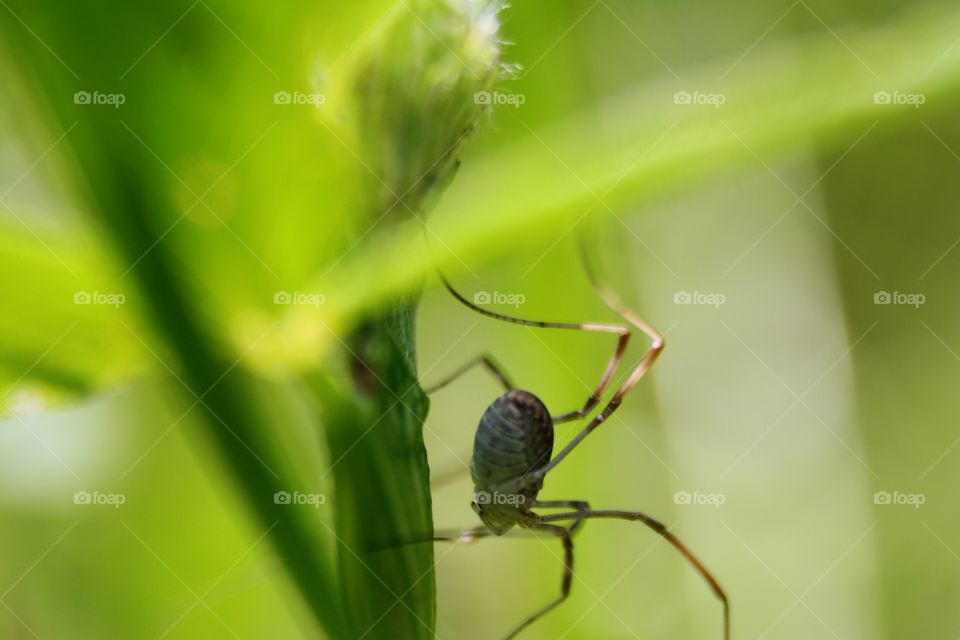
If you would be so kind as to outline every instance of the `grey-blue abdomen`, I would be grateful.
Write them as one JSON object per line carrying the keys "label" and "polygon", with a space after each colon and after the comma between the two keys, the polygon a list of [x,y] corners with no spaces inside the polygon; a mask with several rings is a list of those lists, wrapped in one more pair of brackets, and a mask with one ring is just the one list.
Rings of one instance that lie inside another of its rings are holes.
{"label": "grey-blue abdomen", "polygon": [[[553,449],[554,435],[552,419],[545,405],[534,395],[526,391],[512,390],[496,399],[487,409],[481,418],[475,437],[473,457],[470,465],[476,491],[493,492],[500,485],[544,466],[550,461]],[[522,487],[516,492],[534,498],[543,483],[538,480],[533,486]]]}

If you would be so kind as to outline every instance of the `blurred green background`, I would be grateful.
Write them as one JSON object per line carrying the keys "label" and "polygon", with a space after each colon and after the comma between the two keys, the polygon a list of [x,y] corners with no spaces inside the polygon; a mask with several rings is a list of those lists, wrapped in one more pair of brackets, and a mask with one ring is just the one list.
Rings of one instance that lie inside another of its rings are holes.
{"label": "blurred green background", "polygon": [[[311,3],[150,2],[37,3],[0,1],[0,301],[0,410],[0,638],[498,638],[555,595],[560,586],[561,548],[554,540],[505,539],[369,554],[354,543],[367,530],[406,534],[474,525],[467,465],[477,420],[499,388],[479,370],[435,394],[419,440],[423,407],[412,374],[428,386],[482,351],[493,353],[517,381],[559,414],[582,404],[615,346],[609,336],[535,330],[485,319],[453,301],[432,274],[436,262],[469,300],[479,291],[514,296],[501,312],[552,321],[615,321],[583,277],[574,241],[589,219],[597,230],[592,253],[615,289],[667,338],[666,352],[613,418],[546,479],[543,499],[586,499],[596,508],[642,510],[666,522],[711,568],[732,598],[734,638],[956,638],[960,631],[960,522],[957,514],[960,226],[960,13],[952,3],[840,2],[517,2],[499,15],[481,1]],[[571,599],[523,634],[524,638],[720,638],[720,605],[674,550],[638,524],[594,521],[578,537]],[[274,490],[322,496],[319,507],[268,503]],[[409,301],[424,286],[412,340]],[[505,68],[497,72],[488,45],[498,39]],[[575,423],[558,427],[558,442],[577,433]]]}

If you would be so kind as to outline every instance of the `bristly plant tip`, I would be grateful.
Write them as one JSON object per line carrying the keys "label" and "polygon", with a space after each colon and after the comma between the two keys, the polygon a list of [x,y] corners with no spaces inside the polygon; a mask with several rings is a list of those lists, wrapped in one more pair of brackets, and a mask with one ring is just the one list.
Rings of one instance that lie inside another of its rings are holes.
{"label": "bristly plant tip", "polygon": [[[414,320],[419,291],[414,288],[356,321],[352,332],[343,339],[347,347],[343,365],[311,377],[312,389],[323,410],[326,441],[333,461],[334,509],[338,542],[339,586],[351,637],[432,638],[435,607],[432,548],[399,548],[377,554],[365,554],[371,540],[401,538],[432,529],[432,508],[427,461],[421,432],[429,403],[418,385],[414,343]],[[489,103],[482,98],[502,73],[499,13],[504,3],[469,0],[410,0],[398,3],[380,27],[339,68],[337,78],[331,78],[329,111],[356,159],[365,190],[355,218],[360,230],[374,224],[379,232],[403,224],[421,224],[421,218],[454,176],[460,152]]]}
{"label": "bristly plant tip", "polygon": [[349,120],[349,132],[371,176],[370,193],[375,194],[370,214],[378,217],[387,210],[400,220],[425,211],[448,184],[456,169],[458,155],[488,105],[480,96],[509,70],[502,63],[503,42],[500,38],[500,13],[506,5],[502,1],[456,0],[415,0],[398,4],[384,26],[342,66],[346,71],[333,81],[331,105],[339,106],[334,113]]}

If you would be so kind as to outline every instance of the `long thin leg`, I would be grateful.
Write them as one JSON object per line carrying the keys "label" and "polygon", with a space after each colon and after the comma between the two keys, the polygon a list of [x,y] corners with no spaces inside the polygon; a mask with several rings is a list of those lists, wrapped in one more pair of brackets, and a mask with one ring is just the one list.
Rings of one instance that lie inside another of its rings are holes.
{"label": "long thin leg", "polygon": [[560,596],[527,618],[507,635],[505,640],[511,640],[527,627],[566,600],[570,591],[573,575],[573,542],[570,531],[566,527],[535,522],[527,525],[530,529],[548,532],[561,538],[564,548],[564,570],[562,579]]}
{"label": "long thin leg", "polygon": [[[549,509],[558,508],[568,508],[575,509],[580,513],[590,512],[590,504],[586,501],[572,501],[568,500],[562,501],[547,501],[535,500],[531,508],[545,508]],[[568,529],[571,536],[577,531],[583,522],[583,518],[576,520]]]}
{"label": "long thin leg", "polygon": [[[508,375],[496,359],[490,353],[484,353],[469,361],[443,379],[428,387],[424,387],[424,393],[431,395],[447,386],[476,366],[480,365],[491,374],[506,391],[516,388]],[[434,487],[441,486],[454,479],[461,477],[468,470],[464,465],[450,471],[431,477],[431,482]]]}
{"label": "long thin leg", "polygon": [[610,288],[598,281],[588,259],[586,250],[581,243],[584,266],[591,283],[609,307],[650,338],[652,344],[643,358],[630,374],[611,399],[604,407],[547,465],[529,472],[510,482],[506,483],[498,489],[506,493],[513,492],[540,480],[563,460],[582,441],[613,414],[621,404],[624,397],[643,377],[656,361],[665,346],[663,337],[626,306]]}
{"label": "long thin leg", "polygon": [[715,595],[721,601],[723,609],[723,640],[730,640],[730,614],[729,601],[727,595],[714,576],[686,545],[670,532],[666,526],[657,520],[641,512],[634,512],[610,510],[595,510],[585,511],[579,511],[539,516],[540,521],[544,523],[574,520],[576,524],[588,519],[617,519],[641,522],[667,540],[673,547],[679,551],[708,584]]}
{"label": "long thin leg", "polygon": [[488,353],[484,353],[469,361],[449,375],[431,386],[424,389],[424,392],[429,395],[445,387],[474,367],[481,364],[504,388],[506,392],[515,388],[509,377],[505,372],[500,364]]}
{"label": "long thin leg", "polygon": [[575,437],[545,466],[526,474],[510,485],[512,488],[515,483],[514,490],[518,487],[527,485],[542,478],[555,467],[582,441],[613,414],[620,405],[624,396],[634,387],[650,368],[656,360],[663,348],[663,340],[654,342],[643,359],[631,373],[628,378],[605,406],[587,425],[579,434]]}
{"label": "long thin leg", "polygon": [[521,528],[513,529],[501,534],[497,534],[482,524],[464,529],[448,530],[436,530],[432,533],[412,536],[404,539],[397,539],[389,541],[379,541],[367,546],[370,551],[380,551],[402,546],[438,542],[446,542],[456,544],[468,544],[487,537],[523,537],[527,538],[536,535],[525,529]]}
{"label": "long thin leg", "polygon": [[586,244],[586,240],[582,234],[578,241],[581,258],[588,279],[598,294],[608,307],[642,332],[651,340],[651,351],[659,344],[661,351],[664,345],[663,337],[637,314],[626,305],[613,289],[599,279],[589,257],[589,253]]}
{"label": "long thin leg", "polygon": [[[482,524],[464,529],[448,530],[438,530],[420,535],[414,535],[404,538],[397,538],[390,540],[384,540],[374,541],[367,546],[368,551],[382,551],[409,545],[439,542],[447,542],[457,544],[468,544],[487,537],[496,536],[497,534]],[[526,532],[522,530],[510,530],[502,536],[518,537],[523,536]]]}
{"label": "long thin leg", "polygon": [[432,537],[426,537],[421,540],[410,542],[447,542],[457,544],[468,544],[483,538],[491,537],[504,538],[524,538],[529,539],[537,535],[526,528],[515,528],[500,534],[497,534],[482,524],[474,527],[463,530],[439,530],[435,531]]}
{"label": "long thin leg", "polygon": [[494,532],[483,525],[479,525],[467,529],[456,531],[435,531],[431,539],[433,542],[448,542],[456,544],[467,544],[488,536],[496,535]]}
{"label": "long thin leg", "polygon": [[626,350],[631,334],[630,330],[624,326],[602,323],[567,323],[538,321],[523,319],[505,315],[482,308],[471,302],[458,293],[442,274],[438,274],[448,290],[456,299],[469,308],[483,315],[499,320],[527,326],[607,333],[614,333],[618,335],[618,343],[597,386],[581,408],[553,417],[553,423],[561,423],[581,418],[588,414],[598,403],[620,364]]}

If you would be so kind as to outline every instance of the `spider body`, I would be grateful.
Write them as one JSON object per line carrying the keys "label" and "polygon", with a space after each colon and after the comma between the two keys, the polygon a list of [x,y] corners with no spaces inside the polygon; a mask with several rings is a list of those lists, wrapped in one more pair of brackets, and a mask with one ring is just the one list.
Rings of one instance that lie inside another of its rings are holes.
{"label": "spider body", "polygon": [[[490,354],[480,355],[425,391],[432,393],[446,386],[476,365],[483,365],[499,382],[506,391],[487,407],[476,430],[470,468],[475,490],[472,507],[482,521],[482,525],[448,534],[434,533],[433,541],[470,542],[489,536],[503,536],[516,526],[530,535],[548,535],[560,540],[563,546],[563,572],[559,596],[526,618],[505,637],[510,640],[563,602],[569,594],[574,577],[574,551],[573,536],[587,520],[617,520],[641,523],[668,541],[702,577],[722,604],[723,640],[730,640],[730,610],[726,593],[704,564],[661,522],[639,511],[597,510],[584,500],[539,500],[544,477],[617,410],[625,396],[647,373],[665,347],[663,337],[623,303],[613,291],[596,280],[582,246],[586,272],[597,293],[609,307],[650,340],[650,345],[642,359],[634,366],[612,396],[591,419],[590,414],[600,403],[625,355],[631,332],[628,327],[609,323],[572,323],[531,320],[510,316],[484,308],[462,296],[441,276],[448,291],[463,305],[484,316],[524,326],[603,333],[617,336],[616,347],[594,390],[578,408],[552,416],[542,401],[532,393],[518,389]],[[554,454],[554,425],[584,419],[589,421],[562,449]],[[543,514],[542,509],[566,511]]]}
{"label": "spider body", "polygon": [[510,390],[491,403],[483,414],[476,432],[470,468],[475,490],[472,506],[483,522],[497,535],[501,535],[525,519],[542,486],[542,477],[525,481],[511,492],[503,492],[501,487],[524,478],[526,474],[543,469],[549,462],[553,454],[554,434],[553,419],[542,401],[532,393],[520,390]]}

